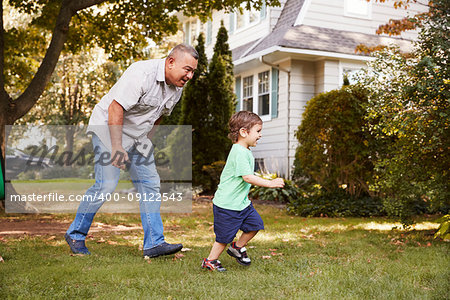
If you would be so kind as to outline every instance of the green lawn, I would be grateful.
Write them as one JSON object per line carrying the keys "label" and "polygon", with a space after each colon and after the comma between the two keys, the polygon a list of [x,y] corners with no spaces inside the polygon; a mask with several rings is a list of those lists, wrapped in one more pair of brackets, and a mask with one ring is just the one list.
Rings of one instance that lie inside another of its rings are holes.
{"label": "green lawn", "polygon": [[[381,218],[364,219],[360,218],[333,219],[329,218],[304,218],[287,215],[284,210],[271,206],[255,205],[265,221],[266,230],[257,235],[248,248],[253,265],[248,268],[242,267],[225,253],[221,257],[222,264],[229,270],[225,273],[218,273],[201,270],[200,265],[202,258],[207,256],[214,237],[212,227],[212,210],[209,204],[195,203],[193,213],[164,215],[167,242],[182,242],[190,251],[182,252],[182,257],[168,257],[145,260],[141,257],[142,234],[139,230],[131,231],[94,233],[86,243],[93,255],[87,256],[71,256],[62,235],[22,236],[1,236],[0,241],[0,254],[4,260],[0,265],[0,298],[103,298],[200,299],[424,299],[449,299],[450,282],[449,243],[433,240],[434,218],[423,218],[414,231],[389,230],[393,225],[391,221]],[[135,214],[100,214],[94,221],[116,225],[139,225],[139,216]],[[0,218],[17,218],[39,222],[43,218],[48,221],[49,215],[4,215]],[[71,219],[72,215],[53,215],[58,220]]]}

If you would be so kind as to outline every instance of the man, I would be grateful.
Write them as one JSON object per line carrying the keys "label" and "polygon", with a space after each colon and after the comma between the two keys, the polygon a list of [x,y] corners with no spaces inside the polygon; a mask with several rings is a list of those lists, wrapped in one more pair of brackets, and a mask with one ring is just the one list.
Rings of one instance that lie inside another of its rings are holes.
{"label": "man", "polygon": [[[79,206],[75,219],[65,234],[65,238],[73,253],[80,254],[91,254],[85,245],[85,239],[95,215],[109,193],[113,193],[118,183],[120,170],[128,166],[133,183],[141,195],[140,199],[147,199],[144,194],[156,195],[160,193],[160,180],[155,165],[150,139],[156,126],[160,123],[163,115],[169,115],[180,98],[183,87],[192,77],[197,66],[198,54],[194,48],[188,45],[180,44],[173,49],[166,59],[157,59],[137,62],[131,65],[117,82],[95,107],[89,121],[88,132],[92,133],[92,141],[95,151],[95,184],[87,190],[82,201]],[[144,235],[144,256],[154,257],[176,253],[182,249],[182,244],[169,244],[164,241],[163,226],[160,214],[160,201],[140,201],[140,212]],[[105,156],[110,158],[109,163],[105,163]]]}

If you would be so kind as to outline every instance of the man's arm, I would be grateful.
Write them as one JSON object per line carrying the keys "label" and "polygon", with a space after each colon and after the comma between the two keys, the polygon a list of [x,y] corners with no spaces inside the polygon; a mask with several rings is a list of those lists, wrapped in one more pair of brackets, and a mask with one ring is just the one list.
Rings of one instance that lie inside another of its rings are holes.
{"label": "man's arm", "polygon": [[273,188],[280,188],[284,187],[284,180],[281,178],[277,178],[272,180],[268,180],[257,176],[255,175],[245,175],[243,176],[242,176],[244,181],[253,185],[264,187]]}
{"label": "man's arm", "polygon": [[124,162],[129,160],[127,152],[123,149],[122,142],[123,113],[124,109],[117,101],[113,100],[108,108],[108,122],[111,140],[112,149],[111,153],[112,157],[111,161],[113,166],[123,169],[125,168]]}

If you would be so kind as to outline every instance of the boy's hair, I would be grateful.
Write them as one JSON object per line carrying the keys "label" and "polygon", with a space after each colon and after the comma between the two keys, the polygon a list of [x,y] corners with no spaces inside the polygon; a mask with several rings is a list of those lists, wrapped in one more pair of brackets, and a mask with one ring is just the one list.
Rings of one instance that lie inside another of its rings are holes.
{"label": "boy's hair", "polygon": [[233,115],[230,119],[229,124],[228,123],[230,132],[228,136],[234,144],[238,141],[239,131],[242,127],[248,131],[256,124],[262,124],[261,118],[256,114],[252,112],[248,111],[239,111]]}

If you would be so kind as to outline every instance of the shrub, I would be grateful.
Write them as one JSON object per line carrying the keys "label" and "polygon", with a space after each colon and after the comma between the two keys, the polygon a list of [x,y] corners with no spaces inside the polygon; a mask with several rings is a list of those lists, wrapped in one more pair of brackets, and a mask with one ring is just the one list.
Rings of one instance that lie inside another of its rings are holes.
{"label": "shrub", "polygon": [[429,12],[423,15],[423,21],[418,39],[412,52],[405,56],[397,47],[389,47],[375,54],[375,59],[369,63],[370,71],[359,79],[360,84],[370,91],[367,112],[370,132],[380,140],[387,140],[386,147],[379,149],[376,164],[377,179],[376,184],[377,191],[386,199],[386,206],[391,216],[397,217],[406,222],[411,222],[412,213],[411,206],[418,199],[431,203],[430,208],[448,214],[450,171],[450,152],[448,148],[450,137],[450,91],[449,87],[450,69],[450,41],[448,37],[450,1],[436,0],[429,7]]}
{"label": "shrub", "polygon": [[[284,203],[289,203],[292,199],[296,199],[299,195],[299,188],[295,185],[293,181],[284,179],[285,184],[284,188],[270,188],[257,186],[253,186],[250,190],[249,196],[256,199],[266,201],[274,201]],[[269,179],[271,180],[277,178],[277,174],[264,174],[256,173],[256,175],[261,177],[265,179]]]}
{"label": "shrub", "polygon": [[209,175],[204,177],[205,178],[203,183],[202,184],[203,192],[206,193],[213,193],[216,189],[220,181],[220,179],[221,173],[224,167],[226,162],[224,161],[216,161],[209,165],[207,165],[203,166],[202,170],[205,174]]}
{"label": "shrub", "polygon": [[44,179],[68,178],[79,177],[79,170],[76,168],[69,167],[65,166],[57,166],[57,165],[50,168],[45,169],[41,171],[41,178]]}
{"label": "shrub", "polygon": [[294,180],[302,179],[309,184],[320,184],[326,191],[331,192],[337,191],[342,184],[347,186],[346,192],[355,197],[365,194],[370,194],[369,186],[372,180],[373,166],[371,158],[373,154],[374,140],[365,129],[365,112],[364,105],[367,101],[366,90],[350,86],[320,94],[309,101],[303,114],[303,120],[296,133],[299,145],[296,151],[295,159]]}
{"label": "shrub", "polygon": [[328,191],[318,186],[316,186],[313,192],[305,193],[300,193],[297,198],[292,198],[287,207],[289,213],[306,217],[320,217],[324,216],[331,217],[360,217],[379,216],[384,215],[383,206],[381,199],[376,197],[372,197],[367,194],[362,194],[358,196],[354,196],[350,195],[342,188],[332,191]]}
{"label": "shrub", "polygon": [[434,236],[434,238],[440,238],[444,240],[450,240],[450,215],[447,214],[438,220],[441,224]]}
{"label": "shrub", "polygon": [[32,180],[39,179],[39,175],[37,171],[31,170],[27,170],[29,171],[22,172],[18,174],[17,179],[22,180]]}

